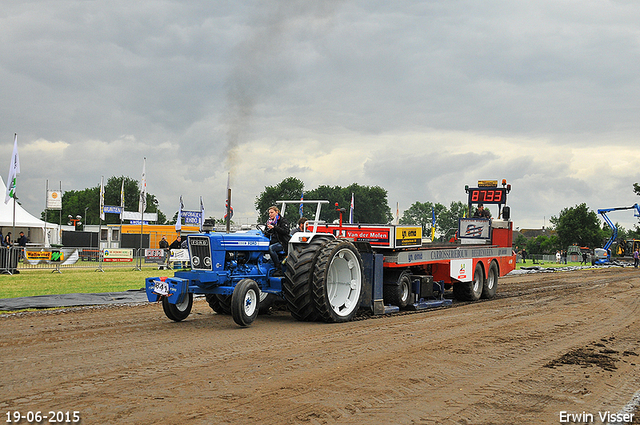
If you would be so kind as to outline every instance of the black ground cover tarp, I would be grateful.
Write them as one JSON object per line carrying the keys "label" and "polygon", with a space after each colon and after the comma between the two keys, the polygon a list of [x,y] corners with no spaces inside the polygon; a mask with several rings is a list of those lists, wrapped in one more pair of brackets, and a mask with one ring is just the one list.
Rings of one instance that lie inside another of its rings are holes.
{"label": "black ground cover tarp", "polygon": [[100,293],[89,294],[79,293],[59,295],[48,295],[0,299],[0,311],[7,311],[32,308],[49,308],[114,304],[121,304],[143,302],[147,302],[147,297],[144,290],[133,290],[124,292]]}

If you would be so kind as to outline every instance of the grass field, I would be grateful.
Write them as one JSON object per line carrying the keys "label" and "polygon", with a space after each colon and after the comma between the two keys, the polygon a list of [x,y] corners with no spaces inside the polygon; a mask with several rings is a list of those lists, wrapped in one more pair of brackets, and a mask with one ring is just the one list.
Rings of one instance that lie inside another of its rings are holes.
{"label": "grass field", "polygon": [[148,277],[173,275],[173,271],[159,270],[155,267],[143,267],[141,271],[137,271],[130,269],[111,269],[105,268],[103,272],[84,269],[66,269],[59,273],[54,273],[50,270],[20,270],[20,274],[10,275],[0,275],[0,285],[1,289],[0,298],[10,298],[40,295],[47,295],[77,293],[91,293],[118,292],[130,290],[136,290],[144,288],[144,279]]}

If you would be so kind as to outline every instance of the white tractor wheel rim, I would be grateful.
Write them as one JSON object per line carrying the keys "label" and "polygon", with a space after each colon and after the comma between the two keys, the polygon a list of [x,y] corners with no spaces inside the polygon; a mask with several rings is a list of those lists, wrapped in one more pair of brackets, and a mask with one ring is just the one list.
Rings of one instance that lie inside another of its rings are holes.
{"label": "white tractor wheel rim", "polygon": [[176,308],[180,311],[184,311],[187,309],[189,302],[189,295],[187,294],[185,294],[183,301],[175,304]]}
{"label": "white tractor wheel rim", "polygon": [[360,296],[362,278],[358,260],[356,255],[349,249],[344,248],[337,252],[333,258],[329,266],[326,279],[327,297],[333,311],[340,316],[348,316],[354,309],[359,308],[357,304]]}
{"label": "white tractor wheel rim", "polygon": [[252,316],[256,310],[257,302],[259,297],[253,289],[249,289],[245,295],[244,302],[244,311],[247,316]]}

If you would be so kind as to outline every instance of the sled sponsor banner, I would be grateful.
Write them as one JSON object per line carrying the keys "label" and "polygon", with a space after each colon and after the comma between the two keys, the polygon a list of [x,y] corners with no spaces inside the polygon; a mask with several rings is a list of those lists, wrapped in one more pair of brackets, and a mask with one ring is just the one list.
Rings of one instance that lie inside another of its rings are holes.
{"label": "sled sponsor banner", "polygon": [[451,260],[450,265],[450,277],[462,282],[470,282],[473,278],[473,268],[472,270],[473,263],[473,259],[466,259],[464,260]]}
{"label": "sled sponsor banner", "polygon": [[103,249],[103,262],[133,262],[133,249]]}
{"label": "sled sponsor banner", "polygon": [[317,232],[322,233],[330,233],[337,237],[350,239],[356,241],[369,242],[371,245],[376,246],[389,247],[391,243],[390,235],[391,226],[381,227],[365,227],[350,225],[344,225],[341,227],[338,225],[325,225],[323,226],[318,226]]}
{"label": "sled sponsor banner", "polygon": [[394,225],[380,226],[372,226],[353,224],[343,224],[341,228],[338,224],[327,224],[318,226],[317,232],[322,233],[330,233],[337,237],[349,239],[358,242],[367,242],[376,247],[384,248],[407,247],[420,247],[422,244],[422,230],[420,226],[398,226]]}
{"label": "sled sponsor banner", "polygon": [[459,238],[482,239],[490,239],[490,220],[486,219],[474,218],[467,219],[459,219]]}
{"label": "sled sponsor banner", "polygon": [[396,226],[395,239],[395,247],[419,246],[418,247],[422,245],[422,230],[421,226]]}

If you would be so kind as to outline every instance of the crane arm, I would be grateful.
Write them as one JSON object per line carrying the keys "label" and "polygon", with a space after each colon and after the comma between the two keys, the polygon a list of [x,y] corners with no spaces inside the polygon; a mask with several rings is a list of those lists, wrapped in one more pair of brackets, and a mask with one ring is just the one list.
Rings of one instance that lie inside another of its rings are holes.
{"label": "crane arm", "polygon": [[605,221],[613,231],[610,239],[608,240],[603,248],[606,250],[608,250],[617,237],[618,229],[608,217],[606,213],[613,211],[624,210],[635,209],[634,216],[640,217],[640,207],[637,203],[632,206],[626,207],[618,207],[603,209],[598,209],[598,214],[602,215]]}

